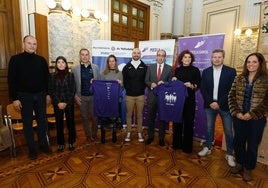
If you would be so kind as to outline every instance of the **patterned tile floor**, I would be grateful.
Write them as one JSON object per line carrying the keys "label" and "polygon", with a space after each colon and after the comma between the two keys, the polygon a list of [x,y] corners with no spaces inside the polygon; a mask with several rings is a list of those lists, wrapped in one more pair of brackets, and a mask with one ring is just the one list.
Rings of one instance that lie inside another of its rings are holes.
{"label": "patterned tile floor", "polygon": [[56,153],[57,145],[55,140],[55,130],[51,131],[53,154],[48,156],[39,152],[38,159],[34,160],[28,160],[26,146],[23,144],[17,147],[17,158],[10,158],[8,150],[0,152],[0,188],[20,187],[31,188],[47,187],[56,188],[62,187],[67,188],[71,187],[110,188],[114,187],[119,188],[156,188],[160,187],[171,188],[183,187],[210,188],[218,187],[229,188],[242,188],[246,187],[263,188],[268,187],[268,169],[266,165],[258,163],[257,167],[253,172],[254,179],[247,183],[243,181],[240,175],[232,175],[224,157],[226,153],[216,146],[213,150],[212,154],[206,157],[201,158],[196,155],[201,148],[197,140],[194,144],[194,150],[192,154],[186,154],[179,150],[174,151],[171,147],[171,135],[167,134],[165,139],[167,143],[165,147],[159,147],[157,136],[154,142],[148,146],[138,142],[134,127],[133,130],[132,141],[128,143],[124,142],[125,131],[123,129],[118,131],[118,141],[112,144],[110,130],[107,131],[107,141],[105,144],[95,143],[85,144],[82,127],[77,125],[77,133],[78,137],[75,150],[71,152],[66,149],[63,153]]}

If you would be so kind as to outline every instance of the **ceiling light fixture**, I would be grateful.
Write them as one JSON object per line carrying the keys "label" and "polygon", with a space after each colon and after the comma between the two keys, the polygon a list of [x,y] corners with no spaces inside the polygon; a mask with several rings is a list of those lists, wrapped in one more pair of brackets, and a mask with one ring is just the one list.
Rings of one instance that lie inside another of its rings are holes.
{"label": "ceiling light fixture", "polygon": [[89,21],[96,20],[98,23],[103,22],[107,22],[108,20],[108,16],[104,14],[102,14],[98,9],[97,11],[98,0],[71,0],[46,0],[47,5],[49,9],[49,14],[52,13],[65,13],[70,16],[73,17],[71,16],[81,17],[81,21]]}

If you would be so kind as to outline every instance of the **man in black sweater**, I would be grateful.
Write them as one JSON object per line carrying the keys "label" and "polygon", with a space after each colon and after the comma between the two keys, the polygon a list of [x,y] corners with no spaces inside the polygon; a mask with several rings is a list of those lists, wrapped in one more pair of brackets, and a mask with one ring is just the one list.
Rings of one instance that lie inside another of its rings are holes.
{"label": "man in black sweater", "polygon": [[32,128],[32,122],[35,114],[38,125],[36,129],[38,137],[40,149],[46,154],[50,154],[52,153],[48,143],[47,134],[48,128],[46,116],[46,98],[48,83],[48,78],[49,72],[46,60],[41,56],[35,54],[37,47],[37,43],[36,39],[32,36],[24,36],[23,42],[23,46],[24,52],[16,55],[12,56],[9,62],[8,75],[9,94],[13,102],[14,108],[21,111],[22,118],[23,124],[23,130],[24,134],[29,150],[29,158],[33,159],[37,159],[37,154],[34,142],[34,136]]}
{"label": "man in black sweater", "polygon": [[139,143],[144,141],[142,134],[142,127],[143,115],[142,115],[144,104],[144,94],[146,85],[145,84],[145,78],[147,67],[143,61],[141,61],[141,52],[138,48],[134,48],[132,52],[132,60],[126,64],[122,71],[123,77],[123,83],[126,90],[126,103],[127,113],[126,117],[127,127],[127,134],[125,140],[127,142],[131,141],[131,128],[133,109],[136,104],[137,123],[138,135],[138,139]]}

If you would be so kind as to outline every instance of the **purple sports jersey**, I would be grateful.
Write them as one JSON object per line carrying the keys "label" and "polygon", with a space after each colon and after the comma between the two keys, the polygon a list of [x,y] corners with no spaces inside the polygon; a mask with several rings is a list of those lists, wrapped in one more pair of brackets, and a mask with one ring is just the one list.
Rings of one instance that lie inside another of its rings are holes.
{"label": "purple sports jersey", "polygon": [[159,85],[155,88],[154,87],[153,93],[158,96],[158,106],[159,120],[168,121],[172,121],[178,123],[182,122],[182,118],[184,105],[185,100],[188,95],[187,89],[183,82],[182,82],[178,80],[175,81],[167,82],[163,84]]}
{"label": "purple sports jersey", "polygon": [[117,81],[111,80],[94,80],[90,89],[90,90],[94,95],[94,112],[96,116],[101,117],[118,117],[119,115],[119,98],[121,95],[121,87],[118,83]]}

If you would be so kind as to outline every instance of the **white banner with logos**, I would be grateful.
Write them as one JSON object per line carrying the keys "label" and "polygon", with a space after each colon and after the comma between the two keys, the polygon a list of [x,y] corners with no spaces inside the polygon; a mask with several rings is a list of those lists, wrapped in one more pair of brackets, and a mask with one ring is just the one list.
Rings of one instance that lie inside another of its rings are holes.
{"label": "white banner with logos", "polygon": [[146,65],[156,63],[156,54],[159,49],[162,49],[166,51],[166,63],[172,66],[173,64],[174,53],[175,43],[175,39],[170,39],[166,40],[160,40],[144,41],[140,41],[139,44],[139,49],[141,50],[142,56],[141,58]]}
{"label": "white banner with logos", "polygon": [[109,55],[112,54],[116,56],[118,65],[119,65],[119,69],[122,70],[122,68],[127,62],[131,60],[131,57],[132,51],[134,47],[134,42],[117,41],[99,40],[93,40],[92,43],[92,62],[97,65],[98,65],[101,73],[104,69],[106,64],[106,60]]}

